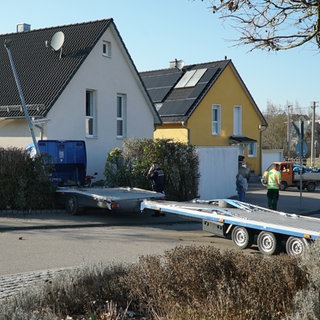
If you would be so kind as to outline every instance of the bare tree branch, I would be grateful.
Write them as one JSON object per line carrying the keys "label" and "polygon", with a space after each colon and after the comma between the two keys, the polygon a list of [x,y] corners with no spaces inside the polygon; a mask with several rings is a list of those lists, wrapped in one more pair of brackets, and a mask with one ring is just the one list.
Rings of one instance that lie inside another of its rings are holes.
{"label": "bare tree branch", "polygon": [[309,42],[314,42],[320,49],[320,0],[211,0],[213,13],[221,13],[221,18],[225,19],[232,20],[232,26],[239,31],[241,35],[237,40],[238,44],[251,45],[252,49],[285,50],[304,45]]}

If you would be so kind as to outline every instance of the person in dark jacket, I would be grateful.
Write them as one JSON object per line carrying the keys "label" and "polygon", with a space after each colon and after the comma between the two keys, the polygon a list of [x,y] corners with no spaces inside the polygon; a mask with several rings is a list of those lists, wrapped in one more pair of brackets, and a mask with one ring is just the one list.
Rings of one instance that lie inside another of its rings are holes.
{"label": "person in dark jacket", "polygon": [[236,189],[238,194],[239,200],[240,201],[245,202],[245,198],[246,192],[248,188],[248,183],[246,178],[239,172],[236,177]]}
{"label": "person in dark jacket", "polygon": [[157,163],[153,163],[148,172],[147,177],[151,182],[152,187],[153,191],[161,193],[164,193],[165,181],[165,174],[164,172]]}

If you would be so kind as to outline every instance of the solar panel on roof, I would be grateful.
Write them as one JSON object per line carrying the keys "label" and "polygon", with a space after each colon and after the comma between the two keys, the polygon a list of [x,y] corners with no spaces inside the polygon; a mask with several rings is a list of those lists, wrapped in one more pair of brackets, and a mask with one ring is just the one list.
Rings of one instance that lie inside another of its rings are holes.
{"label": "solar panel on roof", "polygon": [[205,67],[204,69],[200,69],[192,70],[187,71],[176,85],[175,88],[193,87],[194,86],[198,83],[200,79],[204,74],[207,70]]}
{"label": "solar panel on roof", "polygon": [[196,70],[189,70],[191,71],[187,71],[176,85],[175,88],[184,88],[187,84],[190,79],[191,79],[194,74],[195,74]]}

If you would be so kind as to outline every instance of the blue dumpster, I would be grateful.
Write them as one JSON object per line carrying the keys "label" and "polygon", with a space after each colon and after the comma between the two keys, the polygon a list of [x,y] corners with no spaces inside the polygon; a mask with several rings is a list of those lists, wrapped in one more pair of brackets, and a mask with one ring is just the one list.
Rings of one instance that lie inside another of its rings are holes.
{"label": "blue dumpster", "polygon": [[38,143],[39,150],[41,154],[45,155],[44,159],[46,164],[51,165],[50,176],[52,183],[59,186],[70,185],[76,185],[80,186],[85,184],[86,170],[87,162],[85,141],[80,140],[39,140]]}

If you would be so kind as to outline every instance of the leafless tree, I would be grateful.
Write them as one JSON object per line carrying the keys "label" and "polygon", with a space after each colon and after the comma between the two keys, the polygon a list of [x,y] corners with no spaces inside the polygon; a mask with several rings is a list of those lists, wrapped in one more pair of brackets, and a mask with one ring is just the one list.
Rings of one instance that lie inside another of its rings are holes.
{"label": "leafless tree", "polygon": [[267,111],[263,114],[268,124],[267,130],[263,131],[262,145],[263,149],[287,149],[286,142],[286,133],[287,131],[286,126],[287,116],[283,109],[272,104],[268,103]]}
{"label": "leafless tree", "polygon": [[278,50],[285,50],[300,46],[309,43],[316,44],[318,50],[320,46],[320,0],[209,0],[213,13],[220,13],[222,18],[233,20],[233,26],[241,33],[240,37],[236,40],[238,44],[251,46],[251,51],[255,49]]}

